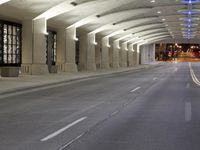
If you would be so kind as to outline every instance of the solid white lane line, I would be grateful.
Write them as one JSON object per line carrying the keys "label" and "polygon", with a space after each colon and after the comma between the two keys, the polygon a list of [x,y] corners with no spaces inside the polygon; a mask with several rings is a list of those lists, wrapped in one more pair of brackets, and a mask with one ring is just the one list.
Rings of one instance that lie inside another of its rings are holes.
{"label": "solid white lane line", "polygon": [[186,102],[185,105],[185,121],[188,121],[186,122],[191,121],[192,111],[192,109],[191,102]]}
{"label": "solid white lane line", "polygon": [[137,87],[137,88],[130,91],[132,93],[140,89],[141,89],[141,87]]}
{"label": "solid white lane line", "polygon": [[195,74],[193,69],[192,68],[191,63],[189,63],[190,72],[193,82],[195,83],[199,86],[200,86],[200,82],[197,78]]}
{"label": "solid white lane line", "polygon": [[83,117],[75,121],[61,129],[51,134],[40,140],[40,141],[45,142],[43,141],[47,141],[57,136],[65,131],[75,125],[81,122],[86,119],[87,119],[87,117]]}
{"label": "solid white lane line", "polygon": [[119,111],[116,111],[112,113],[109,115],[112,116],[116,115]]}
{"label": "solid white lane line", "polygon": [[68,143],[59,148],[59,150],[63,150],[64,149],[76,141],[84,135],[86,133],[84,133],[80,135],[75,138]]}

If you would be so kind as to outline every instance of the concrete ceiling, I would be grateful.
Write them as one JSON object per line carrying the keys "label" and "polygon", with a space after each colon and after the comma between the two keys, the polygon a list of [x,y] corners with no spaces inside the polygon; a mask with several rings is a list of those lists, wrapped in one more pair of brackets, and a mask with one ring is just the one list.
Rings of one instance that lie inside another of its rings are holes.
{"label": "concrete ceiling", "polygon": [[[144,40],[148,40],[150,42],[157,42],[162,40],[162,42],[168,41],[175,42],[198,42],[200,35],[198,24],[200,23],[200,13],[193,15],[186,15],[178,13],[178,11],[183,9],[188,10],[196,10],[200,9],[200,3],[191,4],[186,4],[182,3],[182,0],[11,0],[1,4],[1,0],[0,1],[0,14],[1,18],[9,18],[20,21],[41,18],[47,18],[49,26],[64,27],[75,26],[78,28],[87,32],[92,32],[99,33],[104,36],[108,36],[114,32],[115,33],[112,38],[116,39],[131,34]],[[187,23],[179,18],[189,18],[198,18],[192,21],[196,26],[191,27],[192,32],[192,36],[184,35],[190,30],[182,25]],[[122,40],[130,40],[131,37]],[[189,3],[192,0],[188,0]]]}

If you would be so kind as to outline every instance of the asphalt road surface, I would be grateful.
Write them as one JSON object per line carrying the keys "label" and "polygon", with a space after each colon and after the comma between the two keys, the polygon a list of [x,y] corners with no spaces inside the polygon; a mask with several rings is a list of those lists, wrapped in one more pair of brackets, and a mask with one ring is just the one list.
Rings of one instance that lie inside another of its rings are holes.
{"label": "asphalt road surface", "polygon": [[200,79],[199,64],[194,62],[190,65],[187,63],[166,63],[155,67],[135,72],[129,72],[103,76],[101,77],[66,83],[59,85],[30,90],[10,95],[6,95],[0,96],[0,150],[200,150],[200,82],[197,80]]}

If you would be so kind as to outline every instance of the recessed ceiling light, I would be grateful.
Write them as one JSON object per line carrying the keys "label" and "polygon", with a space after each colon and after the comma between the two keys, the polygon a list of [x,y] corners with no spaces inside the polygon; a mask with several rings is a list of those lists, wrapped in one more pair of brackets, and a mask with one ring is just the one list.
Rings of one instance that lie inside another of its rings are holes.
{"label": "recessed ceiling light", "polygon": [[149,2],[154,3],[155,3],[155,0],[152,0]]}
{"label": "recessed ceiling light", "polygon": [[162,21],[163,21],[167,20],[163,18]]}

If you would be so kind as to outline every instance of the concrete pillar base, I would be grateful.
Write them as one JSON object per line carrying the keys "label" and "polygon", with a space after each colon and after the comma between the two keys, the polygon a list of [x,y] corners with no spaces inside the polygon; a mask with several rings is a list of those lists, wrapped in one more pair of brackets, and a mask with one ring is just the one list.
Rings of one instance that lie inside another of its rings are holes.
{"label": "concrete pillar base", "polygon": [[11,67],[7,66],[9,67],[1,67],[1,69],[0,67],[1,71],[0,73],[2,77],[18,77],[19,75],[19,67]]}
{"label": "concrete pillar base", "polygon": [[101,68],[104,69],[110,69],[110,65],[106,63],[107,64],[102,64]]}
{"label": "concrete pillar base", "polygon": [[113,63],[113,68],[116,69],[120,68],[120,67],[119,63]]}
{"label": "concrete pillar base", "polygon": [[90,71],[96,71],[96,64],[94,63],[90,64],[87,64],[87,70]]}
{"label": "concrete pillar base", "polygon": [[40,75],[49,74],[48,66],[44,64],[32,64],[31,69],[31,74],[34,75]]}
{"label": "concrete pillar base", "polygon": [[121,67],[127,67],[127,63],[123,63],[122,62]]}
{"label": "concrete pillar base", "polygon": [[86,65],[84,64],[79,64],[78,66],[78,70],[81,71],[85,71],[86,69]]}
{"label": "concrete pillar base", "polygon": [[135,65],[133,64],[129,64],[128,67],[133,67]]}
{"label": "concrete pillar base", "polygon": [[20,70],[21,70],[21,74],[27,75],[31,75],[32,73],[32,64],[22,64]]}
{"label": "concrete pillar base", "polygon": [[64,64],[60,63],[56,63],[58,64],[56,65],[58,70],[56,71],[60,72],[64,72]]}
{"label": "concrete pillar base", "polygon": [[38,75],[49,74],[48,66],[45,64],[22,64],[21,67],[21,74],[28,75]]}
{"label": "concrete pillar base", "polygon": [[77,65],[74,63],[68,63],[64,64],[64,72],[78,72]]}

